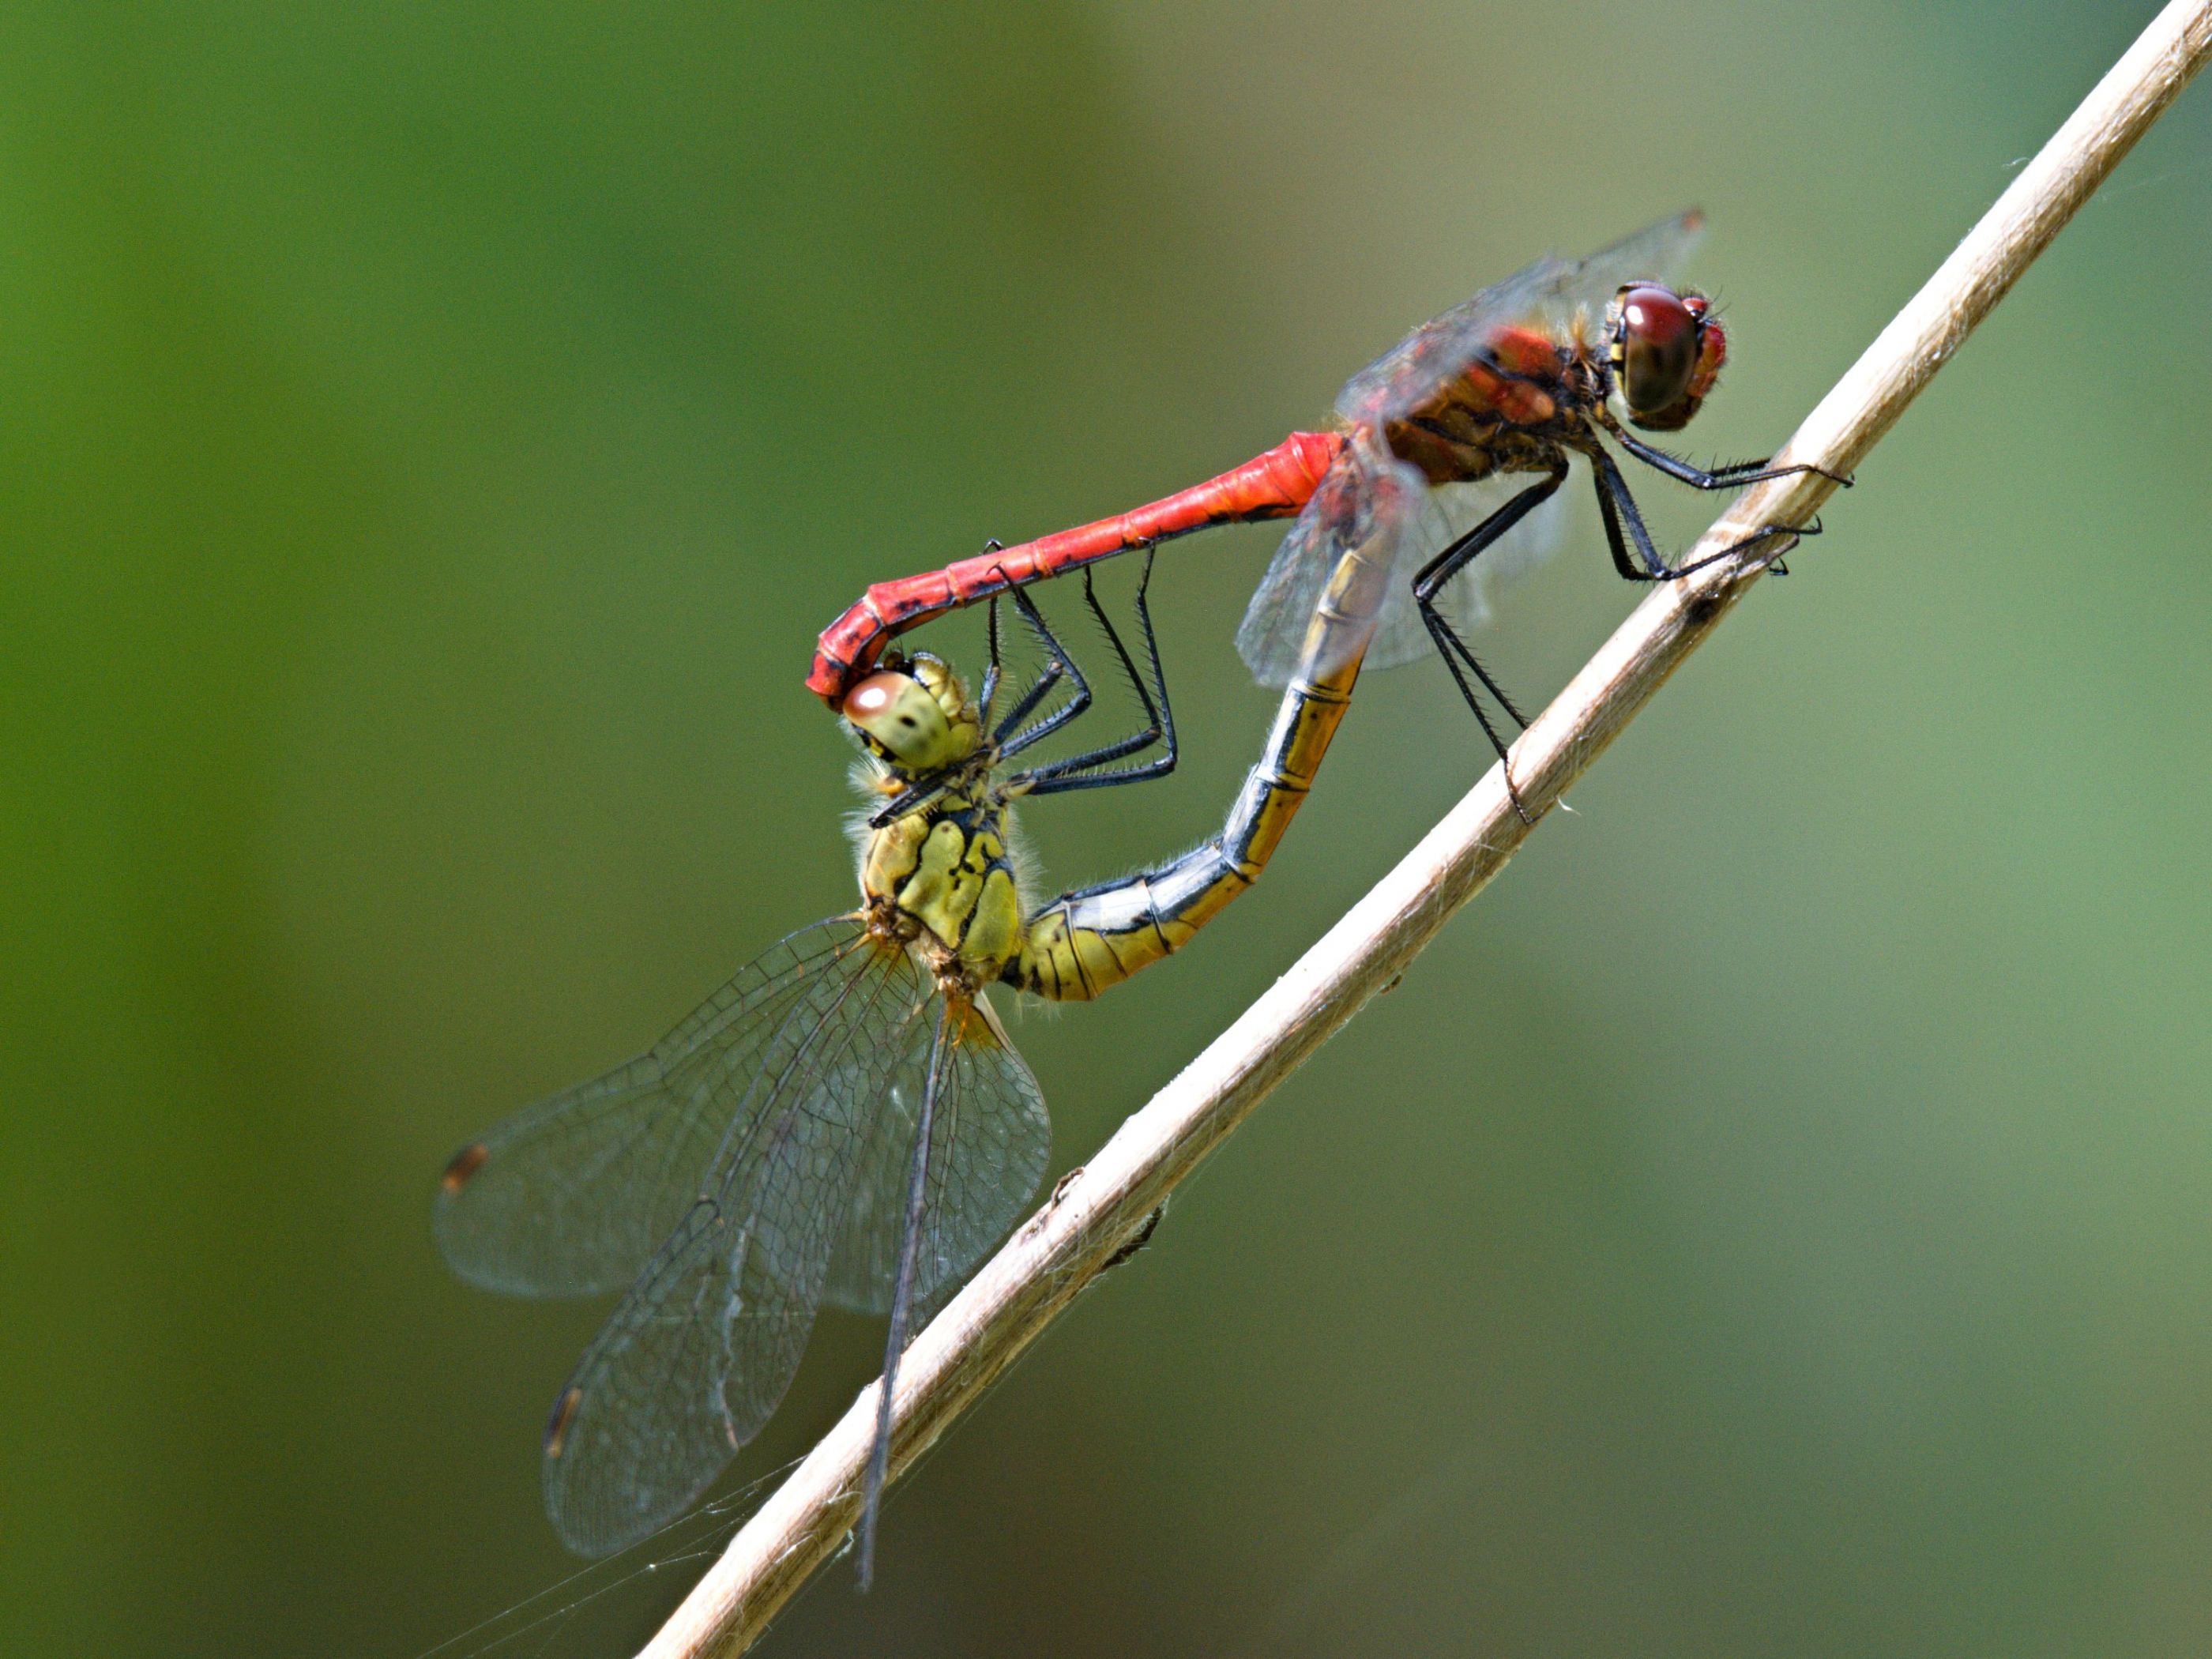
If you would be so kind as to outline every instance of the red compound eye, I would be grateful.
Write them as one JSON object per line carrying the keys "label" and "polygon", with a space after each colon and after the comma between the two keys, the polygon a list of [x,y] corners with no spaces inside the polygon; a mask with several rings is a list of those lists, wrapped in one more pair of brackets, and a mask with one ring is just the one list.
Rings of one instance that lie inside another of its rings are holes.
{"label": "red compound eye", "polygon": [[1703,306],[1694,308],[1674,291],[1658,284],[1644,283],[1623,288],[1617,298],[1618,316],[1613,355],[1619,387],[1632,416],[1659,414],[1680,400],[1689,389],[1700,355]]}

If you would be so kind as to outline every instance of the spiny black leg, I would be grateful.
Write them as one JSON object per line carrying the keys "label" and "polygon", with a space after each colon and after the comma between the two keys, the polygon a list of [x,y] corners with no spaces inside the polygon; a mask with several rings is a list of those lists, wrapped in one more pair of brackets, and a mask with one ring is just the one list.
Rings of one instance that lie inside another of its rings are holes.
{"label": "spiny black leg", "polygon": [[1808,463],[1771,467],[1765,459],[1726,465],[1708,470],[1640,440],[1614,421],[1606,421],[1607,429],[1632,456],[1674,479],[1702,491],[1736,489],[1773,479],[1814,472],[1844,488],[1852,488],[1853,479]]}
{"label": "spiny black leg", "polygon": [[1142,633],[1152,680],[1153,698],[1144,700],[1147,718],[1158,725],[1168,757],[1163,771],[1172,770],[1179,749],[1170,700],[1164,682],[1164,667],[1149,611],[1148,592],[1155,556],[1150,549],[1135,592],[1134,607]]}
{"label": "spiny black leg", "polygon": [[[1562,461],[1539,482],[1525,489],[1443,550],[1417,574],[1412,588],[1417,609],[1462,693],[1501,761],[1506,761],[1509,746],[1500,737],[1462,667],[1463,664],[1512,719],[1525,730],[1528,721],[1436,606],[1437,596],[1444,586],[1561,486],[1569,469]],[[1507,766],[1508,793],[1523,821],[1530,821]]]}
{"label": "spiny black leg", "polygon": [[[1049,656],[1049,667],[1018,702],[993,734],[1004,756],[1011,757],[1054,732],[1089,709],[1093,697],[1087,680],[1026,594],[1018,587],[1010,590],[1012,601]],[[1024,730],[1016,731],[1064,674],[1075,688],[1067,702]]]}
{"label": "spiny black leg", "polygon": [[994,741],[1000,740],[1019,724],[1059,684],[1062,678],[1073,677],[1078,684],[1077,700],[1088,695],[1080,676],[1065,659],[1055,659],[1048,661],[1033,683],[1027,687],[994,732]]}
{"label": "spiny black leg", "polygon": [[[1115,628],[1097,599],[1091,572],[1084,571],[1085,599],[1145,708],[1149,724],[1129,735],[1080,755],[1067,757],[1020,775],[1018,786],[1025,791],[1050,793],[1055,789],[1036,787],[1066,774],[1139,751],[1160,739],[1161,728],[1151,696]],[[1118,781],[1152,775],[1156,763],[1100,776],[1092,782]]]}
{"label": "spiny black leg", "polygon": [[1431,611],[1437,592],[1481,552],[1495,543],[1537,506],[1556,491],[1567,477],[1568,466],[1563,461],[1550,470],[1546,477],[1520,492],[1437,555],[1416,574],[1412,588],[1417,605],[1425,611]]}
{"label": "spiny black leg", "polygon": [[[1593,475],[1610,549],[1617,568],[1625,579],[1633,581],[1673,581],[1740,554],[1762,542],[1782,537],[1802,537],[1821,533],[1819,520],[1803,528],[1771,523],[1717,551],[1680,566],[1670,565],[1659,555],[1616,464],[1602,452],[1591,452]],[[1624,527],[1644,563],[1641,569],[1631,558],[1623,538]]]}
{"label": "spiny black leg", "polygon": [[[1114,623],[1096,597],[1092,570],[1087,568],[1083,572],[1085,602],[1113,650],[1126,678],[1139,698],[1146,724],[1137,733],[1094,751],[1094,759],[1115,758],[1140,750],[1164,738],[1170,754],[1165,769],[1171,769],[1176,746],[1171,716],[1163,716],[1166,695],[1157,643],[1148,611],[1147,592],[1155,556],[1149,550],[1133,603],[1142,632],[1154,685],[1147,687]],[[1060,763],[1056,769],[1064,770],[1069,763]]]}
{"label": "spiny black leg", "polygon": [[[1149,552],[1134,602],[1153,682],[1148,689],[1109,617],[1096,600],[1089,570],[1085,573],[1085,599],[1140,701],[1148,724],[1135,732],[1081,755],[1071,757],[1022,775],[1013,785],[1030,794],[1042,795],[1139,781],[1169,775],[1177,763],[1179,750],[1156,636],[1149,613],[1147,592],[1153,560]],[[1149,762],[1100,771],[1092,769],[1152,745],[1164,741],[1164,752]]]}
{"label": "spiny black leg", "polygon": [[[1498,703],[1521,729],[1527,730],[1529,721],[1492,676],[1484,667],[1448,620],[1439,614],[1435,616],[1431,632],[1449,665],[1455,659],[1464,664]],[[1478,703],[1476,708],[1479,717],[1482,712]]]}
{"label": "spiny black leg", "polygon": [[1420,613],[1460,691],[1505,769],[1505,781],[1510,799],[1524,823],[1534,822],[1522,801],[1510,772],[1509,745],[1499,734],[1460,665],[1462,660],[1524,730],[1528,723],[1499,690],[1443,617],[1425,609]]}
{"label": "spiny black leg", "polygon": [[1710,566],[1735,557],[1763,542],[1778,538],[1788,538],[1788,545],[1763,561],[1765,567],[1778,574],[1787,575],[1787,570],[1779,567],[1780,559],[1802,538],[1822,534],[1822,527],[1818,519],[1804,527],[1771,523],[1713,553],[1665,571],[1660,580],[1679,580]]}
{"label": "spiny black leg", "polygon": [[994,594],[987,606],[988,664],[978,702],[979,719],[984,726],[988,726],[1001,675],[1001,655],[998,597]]}
{"label": "spiny black leg", "polygon": [[[1065,678],[1072,678],[1076,684],[1076,701],[1087,702],[1088,687],[1083,677],[1025,595],[1010,584],[1009,591],[1015,604],[1037,635],[1046,651],[1046,662],[1036,678],[993,731],[994,741],[1004,741]],[[992,629],[991,649],[995,662],[1000,647],[996,631],[997,596],[994,596],[989,620]]]}
{"label": "spiny black leg", "polygon": [[919,781],[896,794],[867,820],[869,829],[880,830],[909,813],[925,807],[944,794],[949,784],[949,774],[939,773]]}
{"label": "spiny black leg", "polygon": [[868,820],[868,828],[878,830],[934,802],[945,793],[959,769],[951,766],[918,778],[890,798]]}
{"label": "spiny black leg", "polygon": [[[1079,674],[1065,659],[1051,662],[1024,693],[994,732],[993,740],[1002,744],[1004,753],[1012,753],[1035,742],[1088,707],[1089,692]],[[1066,708],[1055,712],[1033,731],[1020,732],[1008,742],[1007,736],[1065,678],[1073,678],[1077,685]]]}
{"label": "spiny black leg", "polygon": [[1594,468],[1594,481],[1609,553],[1618,574],[1624,580],[1632,581],[1648,580],[1647,574],[1637,565],[1626,544],[1620,518],[1602,477],[1596,475]]}
{"label": "spiny black leg", "polygon": [[[1663,580],[1668,567],[1659,554],[1616,463],[1603,450],[1593,447],[1589,453],[1602,518],[1616,568],[1624,579],[1634,581]],[[1643,562],[1641,567],[1630,556],[1622,538],[1624,526]]]}
{"label": "spiny black leg", "polygon": [[[987,605],[987,634],[988,665],[978,702],[981,723],[988,726],[1002,675],[1002,644],[998,593],[993,593]],[[985,552],[1001,551],[1001,544],[994,538],[986,544]],[[1002,565],[994,571],[1008,588],[1013,586]]]}

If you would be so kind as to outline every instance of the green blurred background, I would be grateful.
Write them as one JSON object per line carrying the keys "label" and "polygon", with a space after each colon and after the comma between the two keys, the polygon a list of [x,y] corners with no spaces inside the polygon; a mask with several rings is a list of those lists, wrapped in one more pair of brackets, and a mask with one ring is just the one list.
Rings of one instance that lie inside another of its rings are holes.
{"label": "green blurred background", "polygon": [[[1721,292],[1736,361],[1692,447],[1735,456],[1778,442],[2147,20],[2135,3],[884,5],[20,4],[0,12],[0,472],[7,562],[0,867],[10,943],[0,1081],[0,1649],[19,1654],[416,1655],[570,1571],[538,1507],[542,1413],[604,1309],[500,1302],[447,1279],[427,1228],[441,1159],[494,1116],[638,1051],[773,937],[849,902],[848,746],[800,685],[812,634],[867,582],[1132,504],[1232,463],[1323,413],[1341,379],[1414,321],[1549,247],[1575,252],[1694,200],[1716,226],[1691,273]],[[770,1636],[769,1653],[2198,1654],[2212,1645],[2212,948],[2205,252],[2212,228],[2212,93],[2187,96],[1868,463],[1787,583],[1766,584],[1412,974],[1290,1083],[1177,1200],[1152,1248],[1081,1303],[890,1503],[876,1595],[833,1569]],[[1370,679],[1320,791],[1264,885],[1186,954],[1098,1004],[1015,1024],[1075,1164],[1279,971],[1478,775],[1480,743],[1434,663]],[[1188,750],[1171,781],[1027,814],[1050,878],[1095,878],[1183,846],[1215,823],[1268,718],[1228,641],[1271,540],[1254,531],[1175,549],[1156,584]],[[1577,549],[1522,593],[1498,665],[1540,702],[1628,606],[1583,517]],[[835,1315],[737,1484],[798,1455],[872,1373],[880,1328]],[[623,1652],[694,1567],[621,1581],[588,1609],[497,1652]],[[1678,541],[1710,508],[1656,480],[1642,494]]]}

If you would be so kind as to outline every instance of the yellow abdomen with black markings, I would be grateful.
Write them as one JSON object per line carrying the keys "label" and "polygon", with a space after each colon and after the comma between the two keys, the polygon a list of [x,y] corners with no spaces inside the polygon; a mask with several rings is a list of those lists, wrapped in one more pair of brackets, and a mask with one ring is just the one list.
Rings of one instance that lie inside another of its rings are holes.
{"label": "yellow abdomen with black markings", "polygon": [[1062,895],[1029,919],[1020,955],[1006,968],[1006,978],[1033,994],[1059,1000],[1086,1000],[1178,949],[1260,877],[1304,799],[1350,701],[1389,580],[1388,550],[1356,545],[1342,553],[1309,626],[1298,670],[1287,685],[1261,759],[1251,770],[1218,836],[1164,865],[1123,879]]}
{"label": "yellow abdomen with black markings", "polygon": [[933,659],[916,659],[910,678],[879,672],[848,698],[847,716],[894,763],[880,786],[891,792],[926,768],[958,781],[871,834],[862,854],[861,882],[872,909],[894,921],[902,937],[934,941],[941,971],[954,965],[974,984],[1000,979],[1051,1000],[1086,1000],[1176,951],[1261,876],[1302,803],[1347,708],[1390,574],[1388,546],[1353,545],[1343,550],[1310,622],[1298,668],[1288,684],[1267,745],[1217,836],[1172,860],[1124,878],[1063,894],[1027,914],[1007,849],[1010,805],[1022,783],[994,780],[995,756],[960,683]]}

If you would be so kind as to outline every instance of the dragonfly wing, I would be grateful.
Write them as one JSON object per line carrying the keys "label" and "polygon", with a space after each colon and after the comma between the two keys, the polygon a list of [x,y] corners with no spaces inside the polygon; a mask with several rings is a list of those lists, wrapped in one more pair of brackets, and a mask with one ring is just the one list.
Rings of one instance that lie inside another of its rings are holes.
{"label": "dragonfly wing", "polygon": [[[1041,1091],[988,1006],[979,1001],[951,1033],[935,1105],[914,1296],[915,1326],[933,1316],[982,1255],[1007,1232],[1034,1193],[1048,1161],[1051,1129]],[[866,1314],[889,1312],[905,1212],[912,1138],[927,1076],[918,1066],[895,1079],[856,1183],[847,1231],[830,1267],[824,1300]]]}
{"label": "dragonfly wing", "polygon": [[[1387,668],[1428,657],[1436,647],[1413,598],[1413,580],[1423,568],[1452,542],[1483,521],[1531,482],[1524,474],[1431,488],[1398,542],[1390,586],[1367,661],[1371,667]],[[1555,494],[1488,546],[1437,593],[1436,607],[1463,640],[1472,639],[1492,618],[1493,599],[1505,586],[1561,545],[1567,514],[1565,502]]]}
{"label": "dragonfly wing", "polygon": [[[1342,551],[1376,529],[1384,497],[1405,504],[1391,554],[1394,571],[1366,660],[1370,667],[1392,667],[1425,654],[1431,644],[1409,591],[1413,576],[1455,538],[1480,520],[1480,507],[1501,505],[1513,482],[1486,489],[1452,484],[1436,493],[1394,477],[1389,489],[1377,487],[1378,463],[1358,460],[1355,441],[1314,495],[1278,550],[1247,611],[1237,637],[1240,653],[1261,684],[1279,689],[1297,673],[1309,621]],[[1701,234],[1702,216],[1692,211],[1661,222],[1579,260],[1544,258],[1425,324],[1346,384],[1337,411],[1357,432],[1375,433],[1422,405],[1489,350],[1494,330],[1510,324],[1555,331],[1601,311],[1623,283],[1638,278],[1667,279]],[[1488,592],[1504,577],[1541,556],[1559,538],[1557,507],[1547,505],[1485,553],[1438,595],[1438,609],[1464,634],[1488,619]]]}
{"label": "dragonfly wing", "polygon": [[1237,643],[1259,683],[1279,690],[1302,673],[1328,672],[1341,663],[1307,658],[1308,635],[1322,598],[1346,552],[1355,549],[1389,572],[1369,628],[1334,630],[1338,657],[1354,646],[1364,648],[1366,665],[1382,668],[1411,660],[1431,648],[1410,590],[1414,575],[1450,539],[1450,521],[1418,471],[1360,441],[1349,445],[1276,552],[1240,626]]}
{"label": "dragonfly wing", "polygon": [[601,1556],[645,1537],[696,1499],[774,1411],[799,1363],[866,1154],[894,1079],[926,1065],[933,1023],[933,988],[905,951],[869,945],[835,958],[836,971],[816,971],[783,1006],[745,1070],[726,1069],[705,1084],[726,1127],[713,1153],[703,1188],[588,1349],[560,1398],[548,1433],[543,1474],[548,1510],[563,1541],[580,1553]]}
{"label": "dragonfly wing", "polygon": [[1461,375],[1488,349],[1492,331],[1501,325],[1520,324],[1554,331],[1572,324],[1578,313],[1595,319],[1622,284],[1638,279],[1666,280],[1674,273],[1702,234],[1703,216],[1692,210],[1660,222],[1576,261],[1547,256],[1429,320],[1346,383],[1338,399],[1337,410],[1347,422],[1377,424],[1402,417]]}
{"label": "dragonfly wing", "polygon": [[1339,524],[1346,509],[1344,466],[1341,460],[1325,478],[1277,548],[1238,627],[1237,646],[1244,661],[1260,684],[1279,690],[1296,678],[1309,625],[1339,550]]}
{"label": "dragonfly wing", "polygon": [[750,1079],[786,1016],[818,977],[868,949],[860,923],[848,918],[799,930],[763,953],[646,1055],[507,1118],[452,1160],[436,1203],[435,1228],[441,1250],[458,1275],[480,1287],[516,1294],[574,1295],[617,1291],[635,1280],[702,1193],[708,1164],[728,1126],[726,1082]]}

